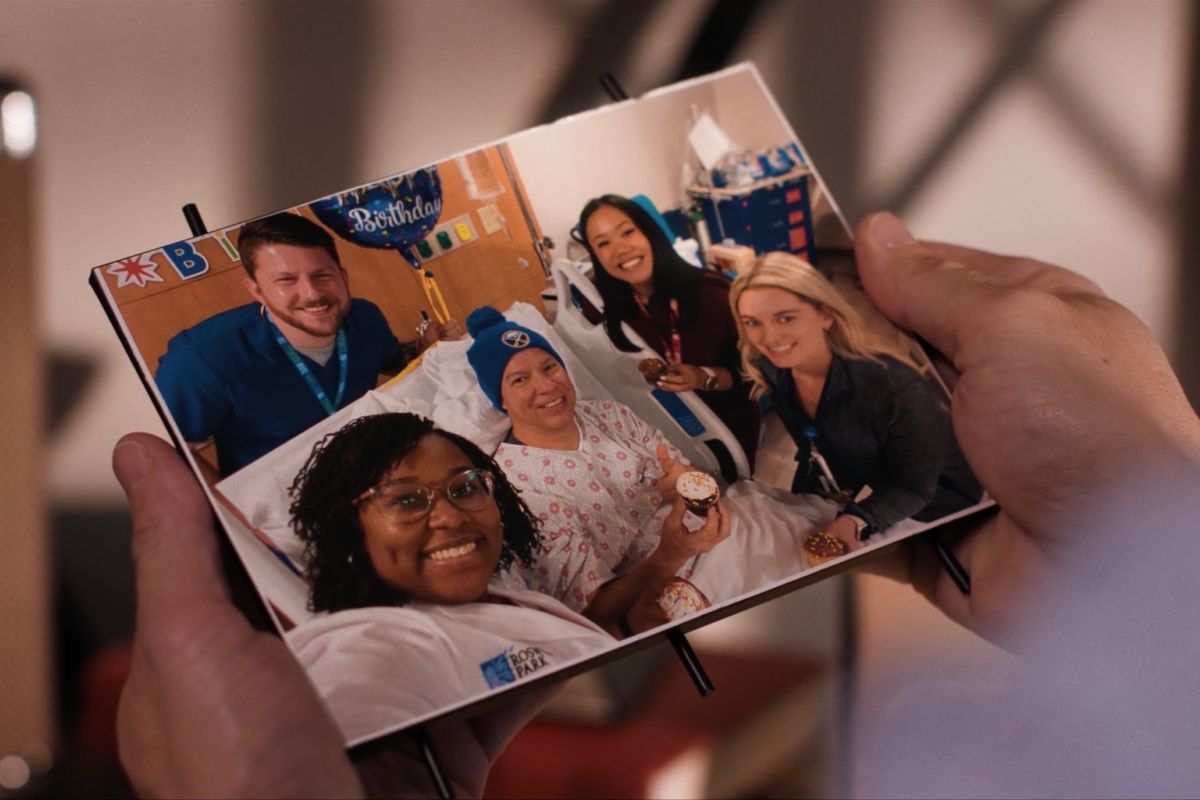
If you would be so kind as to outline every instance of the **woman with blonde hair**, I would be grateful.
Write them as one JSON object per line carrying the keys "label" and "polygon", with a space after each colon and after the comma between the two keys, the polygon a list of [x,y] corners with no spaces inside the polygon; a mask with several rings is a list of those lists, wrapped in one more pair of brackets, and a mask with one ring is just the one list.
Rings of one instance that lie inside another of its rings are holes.
{"label": "woman with blonde hair", "polygon": [[905,348],[870,331],[856,311],[824,276],[801,258],[777,251],[763,256],[731,285],[730,302],[738,330],[744,374],[753,385],[753,397],[769,394],[775,410],[799,449],[792,492],[821,494],[844,504],[841,513],[825,530],[855,551],[863,540],[905,518],[932,520],[976,503],[983,493],[954,440],[945,392]]}

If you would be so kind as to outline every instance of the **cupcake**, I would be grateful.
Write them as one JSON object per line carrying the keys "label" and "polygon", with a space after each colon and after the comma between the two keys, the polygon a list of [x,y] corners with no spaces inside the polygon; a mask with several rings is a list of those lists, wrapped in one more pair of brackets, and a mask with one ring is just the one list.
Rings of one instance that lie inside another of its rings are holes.
{"label": "cupcake", "polygon": [[710,607],[711,603],[701,590],[689,581],[680,577],[673,577],[662,590],[657,599],[657,604],[668,620],[675,620]]}
{"label": "cupcake", "polygon": [[803,543],[803,550],[806,562],[812,567],[844,555],[848,552],[848,547],[843,541],[822,531],[814,531],[807,536]]}
{"label": "cupcake", "polygon": [[679,476],[676,482],[676,489],[683,499],[688,510],[700,517],[706,517],[708,511],[717,501],[719,497],[719,488],[717,482],[708,474],[697,471],[689,471]]}
{"label": "cupcake", "polygon": [[638,368],[644,378],[648,384],[655,385],[660,378],[667,372],[668,366],[665,361],[659,358],[649,358],[638,361]]}

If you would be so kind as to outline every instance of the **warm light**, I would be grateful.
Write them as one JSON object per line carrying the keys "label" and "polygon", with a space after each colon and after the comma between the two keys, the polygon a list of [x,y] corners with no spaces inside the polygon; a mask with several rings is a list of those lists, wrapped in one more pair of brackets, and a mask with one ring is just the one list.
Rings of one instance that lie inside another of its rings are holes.
{"label": "warm light", "polygon": [[31,776],[31,771],[26,761],[18,756],[14,755],[8,755],[0,759],[0,788],[11,791],[24,787],[28,782]]}
{"label": "warm light", "polygon": [[15,90],[4,95],[0,102],[0,149],[14,157],[23,158],[31,155],[36,145],[37,135],[36,112],[33,98],[25,91]]}

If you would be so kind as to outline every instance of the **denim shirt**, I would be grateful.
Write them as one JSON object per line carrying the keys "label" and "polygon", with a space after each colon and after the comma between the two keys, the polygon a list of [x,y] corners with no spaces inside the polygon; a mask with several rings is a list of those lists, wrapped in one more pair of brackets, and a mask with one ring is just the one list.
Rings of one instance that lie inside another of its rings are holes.
{"label": "denim shirt", "polygon": [[814,443],[841,489],[853,497],[865,486],[871,486],[871,495],[860,503],[849,502],[842,511],[865,519],[871,532],[881,531],[904,518],[934,519],[977,503],[983,491],[965,461],[953,435],[947,398],[936,382],[892,358],[882,355],[879,360],[834,355],[817,407],[815,418],[810,418],[800,403],[791,370],[777,368],[764,358],[758,362],[770,388],[774,408],[799,449],[792,493],[822,493],[821,471],[812,452]]}

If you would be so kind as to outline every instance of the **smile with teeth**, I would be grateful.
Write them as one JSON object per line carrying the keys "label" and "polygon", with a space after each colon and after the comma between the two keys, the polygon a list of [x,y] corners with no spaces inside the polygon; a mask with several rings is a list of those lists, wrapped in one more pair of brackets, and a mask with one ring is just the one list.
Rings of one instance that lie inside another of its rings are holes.
{"label": "smile with teeth", "polygon": [[628,271],[632,270],[639,266],[642,262],[642,256],[634,256],[618,263],[620,269]]}
{"label": "smile with teeth", "polygon": [[464,556],[476,550],[478,546],[477,542],[472,541],[462,544],[445,547],[430,551],[425,554],[428,559],[438,562],[446,561]]}
{"label": "smile with teeth", "polygon": [[536,406],[538,409],[545,410],[551,410],[559,408],[565,404],[565,397],[559,397]]}

